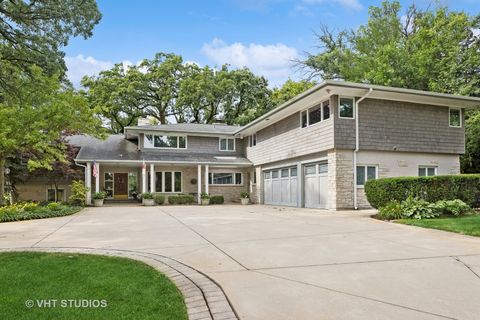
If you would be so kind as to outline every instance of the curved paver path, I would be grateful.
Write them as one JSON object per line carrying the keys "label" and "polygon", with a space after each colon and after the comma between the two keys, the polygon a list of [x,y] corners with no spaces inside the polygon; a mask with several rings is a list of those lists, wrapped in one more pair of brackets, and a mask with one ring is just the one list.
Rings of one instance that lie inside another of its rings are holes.
{"label": "curved paver path", "polygon": [[234,320],[239,319],[220,286],[211,279],[202,273],[190,267],[175,260],[161,255],[134,251],[132,250],[120,250],[89,248],[59,247],[51,247],[45,248],[41,247],[29,248],[23,248],[1,249],[0,252],[16,252],[21,251],[75,253],[104,255],[122,257],[138,260],[143,262],[153,267],[167,276],[177,287],[181,292],[184,297],[187,309],[189,320]]}

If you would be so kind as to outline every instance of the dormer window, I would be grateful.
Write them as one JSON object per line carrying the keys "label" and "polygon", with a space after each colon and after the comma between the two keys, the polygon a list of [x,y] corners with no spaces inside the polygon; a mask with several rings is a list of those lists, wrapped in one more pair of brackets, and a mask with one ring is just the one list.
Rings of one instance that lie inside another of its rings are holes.
{"label": "dormer window", "polygon": [[233,138],[219,138],[219,150],[222,151],[235,151],[235,139]]}
{"label": "dormer window", "polygon": [[187,149],[187,136],[178,136],[156,135],[146,134],[144,141],[144,148],[157,148],[164,149],[162,148],[171,149]]}
{"label": "dormer window", "polygon": [[256,133],[250,136],[249,137],[249,146],[251,147],[256,146],[257,141],[257,137]]}

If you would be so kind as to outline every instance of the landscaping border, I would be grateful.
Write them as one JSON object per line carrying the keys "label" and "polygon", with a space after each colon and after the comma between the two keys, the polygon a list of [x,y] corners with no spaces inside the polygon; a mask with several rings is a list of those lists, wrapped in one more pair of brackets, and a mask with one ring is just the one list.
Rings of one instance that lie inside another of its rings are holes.
{"label": "landscaping border", "polygon": [[157,270],[164,274],[175,284],[182,294],[185,300],[189,320],[239,320],[238,316],[223,290],[216,282],[206,275],[197,270],[171,258],[161,255],[130,250],[87,248],[65,247],[25,247],[21,248],[6,248],[0,249],[0,252],[39,252],[91,254],[129,258],[143,262],[153,267]]}

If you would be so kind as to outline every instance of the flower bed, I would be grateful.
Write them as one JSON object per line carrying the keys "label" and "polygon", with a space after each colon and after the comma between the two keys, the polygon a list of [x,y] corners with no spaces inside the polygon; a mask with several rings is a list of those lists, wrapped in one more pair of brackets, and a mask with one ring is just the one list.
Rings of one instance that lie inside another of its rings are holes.
{"label": "flower bed", "polygon": [[52,203],[41,204],[33,202],[21,202],[8,206],[0,207],[0,222],[5,222],[25,220],[46,218],[70,215],[79,211],[83,208],[79,206],[72,206],[64,204],[52,202]]}

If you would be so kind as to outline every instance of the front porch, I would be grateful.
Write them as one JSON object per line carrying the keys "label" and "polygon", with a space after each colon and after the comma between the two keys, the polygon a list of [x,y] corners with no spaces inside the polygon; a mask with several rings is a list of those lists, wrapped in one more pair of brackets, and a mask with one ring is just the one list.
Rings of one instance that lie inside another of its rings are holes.
{"label": "front porch", "polygon": [[168,197],[169,195],[186,194],[193,195],[200,204],[200,196],[202,192],[214,195],[223,195],[226,202],[239,202],[241,192],[250,190],[251,181],[251,166],[230,166],[214,164],[198,164],[170,163],[172,164],[145,162],[115,162],[93,161],[86,163],[85,174],[85,184],[88,189],[87,196],[87,204],[91,204],[93,193],[103,191],[107,192],[107,201],[132,201],[145,192],[164,195]]}

